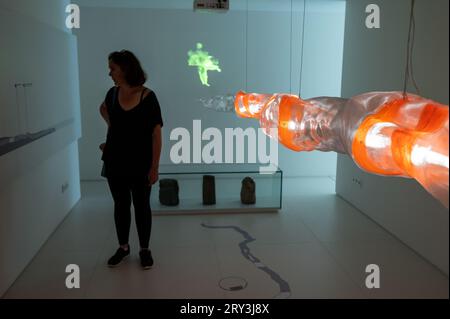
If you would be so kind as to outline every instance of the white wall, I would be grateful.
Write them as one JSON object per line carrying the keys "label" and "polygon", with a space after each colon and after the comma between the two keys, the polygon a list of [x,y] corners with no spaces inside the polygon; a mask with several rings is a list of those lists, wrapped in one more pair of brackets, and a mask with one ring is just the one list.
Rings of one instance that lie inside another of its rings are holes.
{"label": "white wall", "polygon": [[[106,127],[99,115],[98,108],[107,90],[112,84],[107,74],[107,55],[112,51],[127,48],[135,52],[149,75],[148,86],[154,89],[160,101],[165,125],[163,132],[164,140],[161,164],[171,164],[169,156],[170,147],[176,142],[169,140],[170,131],[177,127],[185,127],[192,132],[192,119],[202,119],[203,128],[213,126],[222,130],[227,127],[259,127],[257,122],[238,118],[232,113],[221,113],[206,109],[198,102],[199,98],[219,95],[234,94],[241,89],[258,92],[290,92],[308,97],[315,94],[340,95],[340,84],[343,44],[344,2],[307,1],[307,9],[311,11],[303,25],[304,0],[266,0],[232,1],[230,12],[217,14],[193,12],[191,2],[184,8],[167,10],[160,6],[133,1],[130,8],[120,7],[115,1],[110,8],[104,1],[81,1],[81,28],[76,31],[79,39],[80,81],[83,133],[83,137],[80,141],[80,163],[82,179],[99,179],[101,164],[98,146],[104,139]],[[336,155],[321,153],[296,153],[279,146],[279,164],[287,175],[335,175]],[[187,67],[187,50],[195,48],[196,41],[203,42],[206,50],[219,59],[222,73],[210,72],[211,88],[201,86],[195,68]],[[302,51],[302,31],[304,24],[307,31],[302,78],[305,88],[300,87],[300,74]],[[321,51],[317,45],[318,39],[323,43]]]}
{"label": "white wall", "polygon": [[[344,29],[345,23],[345,1],[315,0],[308,0],[305,7],[306,11],[304,28],[305,28],[302,56],[303,60],[300,67],[301,77],[300,96],[305,99],[320,96],[341,96],[341,87],[343,52]],[[333,152],[307,152],[295,153],[283,147],[280,147],[280,166],[285,168],[289,167],[287,176],[336,176],[336,168],[337,154]],[[292,71],[297,70],[296,65],[292,65]],[[293,44],[298,40],[293,39]],[[297,60],[301,62],[302,58]]]}
{"label": "white wall", "polygon": [[71,33],[71,31],[65,27],[65,23],[66,17],[64,12],[66,7],[72,1],[68,0],[40,0],[36,1],[30,0],[0,0],[0,8],[7,9],[49,25],[65,32]]}
{"label": "white wall", "polygon": [[[0,297],[16,279],[67,214],[80,198],[80,189],[77,139],[81,134],[79,107],[79,99],[76,40],[65,27],[65,7],[70,1],[46,0],[36,1],[32,0],[8,1],[0,0],[1,51],[9,53],[1,57],[2,64],[0,104],[0,135],[4,137],[23,133],[20,119],[15,116],[17,107],[24,105],[24,94],[14,95],[14,81],[33,82],[33,86],[28,89],[28,102],[27,131],[33,132],[58,123],[62,120],[73,119],[71,123],[40,139],[0,156]],[[62,66],[58,71],[52,69],[55,65]],[[52,56],[51,62],[46,60]]]}
{"label": "white wall", "polygon": [[[339,156],[338,161],[336,192],[434,264],[447,274],[449,265],[449,212],[420,187],[415,180],[375,176],[362,172],[347,156]],[[348,0],[345,33],[343,78],[342,85],[342,96],[348,97],[364,92],[380,90],[402,90],[403,84],[407,33],[409,20],[409,0],[393,1],[382,0],[374,1]],[[449,31],[448,8],[449,4],[447,0],[418,0],[416,4],[416,39],[414,55],[414,63],[415,75],[423,96],[448,105],[449,69]],[[381,11],[381,29],[367,29],[364,24],[366,4],[377,3]],[[355,178],[362,180],[362,187],[351,181]]]}

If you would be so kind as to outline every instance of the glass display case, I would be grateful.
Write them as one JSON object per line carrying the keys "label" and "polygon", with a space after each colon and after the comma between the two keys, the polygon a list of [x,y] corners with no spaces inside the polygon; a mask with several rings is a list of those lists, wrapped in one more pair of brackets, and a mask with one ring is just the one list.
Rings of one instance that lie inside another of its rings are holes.
{"label": "glass display case", "polygon": [[183,164],[179,165],[160,165],[159,172],[159,181],[152,187],[151,200],[151,206],[154,214],[186,213],[208,213],[259,212],[278,211],[282,206],[282,183],[283,173],[279,168],[272,174],[261,174],[259,170],[260,164]]}

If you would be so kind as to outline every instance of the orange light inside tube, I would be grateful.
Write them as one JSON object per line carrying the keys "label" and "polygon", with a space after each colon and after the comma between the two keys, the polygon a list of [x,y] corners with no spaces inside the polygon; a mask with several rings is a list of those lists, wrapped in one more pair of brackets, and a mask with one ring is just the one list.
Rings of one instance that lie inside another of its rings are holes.
{"label": "orange light inside tube", "polygon": [[283,96],[280,102],[279,110],[278,127],[278,133],[280,142],[291,150],[298,151],[302,150],[301,146],[295,143],[296,138],[296,134],[298,134],[298,130],[294,126],[300,125],[303,117],[304,102],[297,97],[291,96]]}
{"label": "orange light inside tube", "polygon": [[[423,109],[415,127],[408,128],[402,127],[401,122],[402,118],[402,108],[406,107],[409,102],[418,102],[405,99],[397,99],[382,106],[379,111],[366,117],[360,125],[355,133],[352,145],[352,154],[354,159],[359,166],[369,172],[384,175],[401,175],[407,172],[413,176],[414,168],[411,161],[411,152],[416,142],[420,137],[440,129],[448,119],[448,108],[442,107],[441,105],[428,103]],[[398,125],[392,135],[391,146],[388,151],[392,152],[392,157],[398,166],[398,170],[389,170],[383,169],[381,163],[373,161],[369,154],[366,143],[366,138],[369,131],[375,124],[385,122],[392,123]]]}

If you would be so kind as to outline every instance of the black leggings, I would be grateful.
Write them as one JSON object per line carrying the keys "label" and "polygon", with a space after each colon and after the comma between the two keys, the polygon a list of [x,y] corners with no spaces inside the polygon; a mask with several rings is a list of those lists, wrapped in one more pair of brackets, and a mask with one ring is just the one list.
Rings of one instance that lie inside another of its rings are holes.
{"label": "black leggings", "polygon": [[148,176],[142,177],[109,177],[108,182],[112,196],[114,200],[114,215],[117,235],[119,241],[119,245],[125,245],[129,243],[129,236],[131,221],[131,213],[130,208],[132,199],[135,212],[135,218],[140,245],[141,248],[148,248],[150,238],[152,223],[152,214],[150,204],[150,199],[151,187],[148,181]]}

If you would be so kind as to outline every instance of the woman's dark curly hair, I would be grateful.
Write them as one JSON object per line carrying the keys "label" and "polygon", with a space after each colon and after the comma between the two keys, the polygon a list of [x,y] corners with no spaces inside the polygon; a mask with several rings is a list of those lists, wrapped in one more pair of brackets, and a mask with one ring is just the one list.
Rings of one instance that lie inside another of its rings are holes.
{"label": "woman's dark curly hair", "polygon": [[142,85],[147,81],[147,77],[144,71],[141,66],[140,62],[136,56],[131,52],[127,50],[122,50],[119,52],[117,51],[110,53],[108,59],[114,63],[118,65],[124,74],[125,80],[128,84],[133,87]]}

